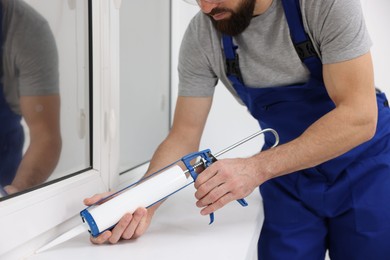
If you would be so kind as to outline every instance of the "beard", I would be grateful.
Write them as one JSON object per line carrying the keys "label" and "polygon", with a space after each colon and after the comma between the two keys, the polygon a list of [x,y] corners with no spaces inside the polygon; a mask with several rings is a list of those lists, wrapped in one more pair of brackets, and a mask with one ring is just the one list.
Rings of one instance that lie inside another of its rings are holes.
{"label": "beard", "polygon": [[[235,11],[231,9],[226,8],[222,8],[216,7],[211,12],[206,15],[210,16],[210,17],[215,28],[222,33],[232,36],[235,36],[241,33],[248,27],[253,16],[256,0],[242,0],[237,10]],[[227,12],[231,14],[229,18],[222,20],[217,21],[212,18],[213,15],[217,14]]]}

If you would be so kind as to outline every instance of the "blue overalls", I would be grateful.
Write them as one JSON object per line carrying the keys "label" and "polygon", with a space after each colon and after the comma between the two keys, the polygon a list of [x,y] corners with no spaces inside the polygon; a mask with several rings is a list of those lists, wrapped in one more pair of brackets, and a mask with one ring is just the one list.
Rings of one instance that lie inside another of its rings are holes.
{"label": "blue overalls", "polygon": [[[344,260],[390,259],[390,111],[385,95],[377,92],[377,100],[379,116],[376,135],[371,140],[336,158],[315,167],[272,179],[261,185],[260,190],[263,200],[265,217],[258,245],[258,258],[264,260],[274,259],[281,260],[305,260],[324,259],[326,250],[329,249],[330,258]],[[312,123],[336,107],[328,95],[323,82],[322,73],[322,65],[304,29],[300,11],[299,0],[282,0],[292,40],[299,56],[311,73],[308,83],[283,87],[256,88],[244,86],[238,63],[237,46],[233,45],[232,37],[224,35],[222,39],[227,67],[227,75],[236,91],[251,113],[256,118],[263,129],[270,127],[278,131],[282,144],[299,137]],[[274,141],[272,136],[266,134],[264,149],[268,149]]]}
{"label": "blue overalls", "polygon": [[[3,85],[3,40],[4,36],[0,32],[0,42],[1,46],[0,57],[0,71],[1,75],[0,88],[0,185],[5,186],[10,184],[14,178],[18,167],[22,158],[22,154],[24,139],[24,133],[20,122],[21,120],[21,116],[14,113],[9,106],[4,96]],[[0,4],[0,29],[1,31],[3,20],[3,12],[1,2]]]}

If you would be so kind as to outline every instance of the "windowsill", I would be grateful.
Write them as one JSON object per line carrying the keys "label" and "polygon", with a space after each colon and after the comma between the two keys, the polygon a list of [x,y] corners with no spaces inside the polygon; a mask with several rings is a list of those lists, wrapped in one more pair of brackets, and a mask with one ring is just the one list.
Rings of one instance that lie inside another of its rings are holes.
{"label": "windowsill", "polygon": [[0,245],[0,258],[12,251],[23,251],[22,246],[29,241],[33,240],[39,242],[37,238],[44,233],[49,231],[73,217],[84,207],[81,199],[104,190],[104,186],[97,171],[92,170],[54,184],[38,189],[5,201],[1,202],[0,207],[0,230],[2,230],[2,239]]}
{"label": "windowsill", "polygon": [[27,258],[31,260],[72,259],[85,257],[97,260],[102,259],[126,259],[133,258],[138,260],[161,259],[223,259],[257,259],[257,242],[263,218],[262,204],[258,189],[245,199],[250,205],[244,209],[234,201],[215,213],[215,221],[212,225],[208,225],[209,217],[200,215],[199,210],[195,205],[194,188],[190,186],[172,196],[157,211],[147,233],[138,239],[131,241],[123,241],[116,245],[92,245],[86,232],[64,243],[39,254]]}

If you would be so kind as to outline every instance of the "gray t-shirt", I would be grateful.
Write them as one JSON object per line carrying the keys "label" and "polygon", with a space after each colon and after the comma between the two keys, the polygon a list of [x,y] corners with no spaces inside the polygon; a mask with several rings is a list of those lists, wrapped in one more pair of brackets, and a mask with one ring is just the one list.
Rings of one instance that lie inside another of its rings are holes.
{"label": "gray t-shirt", "polygon": [[[309,72],[299,58],[292,43],[281,0],[274,0],[266,12],[253,18],[248,28],[241,34],[233,38],[234,43],[238,46],[237,52],[240,60],[240,67],[245,85],[253,87],[276,87],[305,82],[309,76]],[[316,49],[321,59],[323,64],[334,63],[352,59],[367,53],[371,46],[371,41],[366,28],[359,0],[301,0],[301,9],[304,26]],[[214,28],[209,17],[200,12],[191,20],[184,36],[180,50],[178,70],[179,74],[179,96],[212,96],[217,83],[220,79],[228,89],[239,100],[225,73],[225,60],[221,43],[221,35]]]}
{"label": "gray t-shirt", "polygon": [[39,13],[23,1],[17,0],[1,0],[3,7],[3,64],[2,79],[5,97],[12,110],[20,115],[19,96],[31,96],[57,94],[59,90],[58,54],[55,40],[48,23]]}

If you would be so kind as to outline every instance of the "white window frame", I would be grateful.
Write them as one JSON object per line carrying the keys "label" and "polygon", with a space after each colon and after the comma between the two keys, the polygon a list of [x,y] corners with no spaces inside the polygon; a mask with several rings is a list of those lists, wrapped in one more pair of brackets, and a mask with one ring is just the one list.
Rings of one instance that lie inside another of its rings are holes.
{"label": "white window frame", "polygon": [[93,147],[92,154],[93,154],[92,169],[64,180],[15,197],[4,201],[0,202],[0,229],[2,233],[0,241],[0,259],[14,259],[30,255],[37,249],[63,232],[63,226],[79,222],[78,213],[85,207],[82,202],[83,198],[89,197],[93,194],[109,190],[111,187],[115,187],[118,180],[117,174],[109,174],[117,172],[118,150],[118,132],[119,104],[119,31],[118,26],[120,1],[92,0],[92,8],[93,80],[93,102],[93,123],[92,127],[93,135],[92,143]]}

